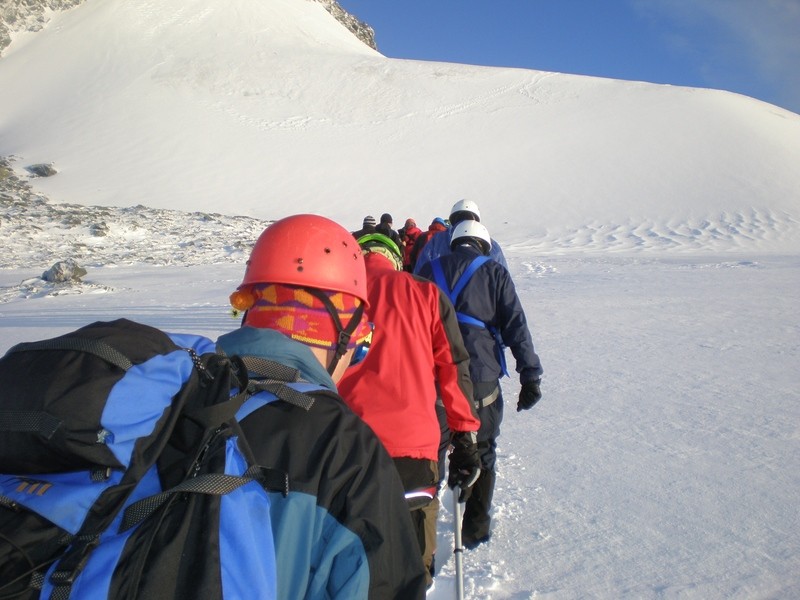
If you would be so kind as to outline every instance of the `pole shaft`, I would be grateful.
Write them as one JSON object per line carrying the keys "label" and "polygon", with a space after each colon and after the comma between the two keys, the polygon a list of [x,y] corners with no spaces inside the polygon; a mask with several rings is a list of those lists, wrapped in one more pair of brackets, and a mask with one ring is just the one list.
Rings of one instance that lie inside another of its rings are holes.
{"label": "pole shaft", "polygon": [[459,497],[461,492],[460,487],[457,486],[452,489],[454,510],[454,551],[456,571],[456,594],[457,600],[463,600],[464,596],[463,559],[463,550],[461,536],[461,523],[462,519],[461,506],[459,502]]}

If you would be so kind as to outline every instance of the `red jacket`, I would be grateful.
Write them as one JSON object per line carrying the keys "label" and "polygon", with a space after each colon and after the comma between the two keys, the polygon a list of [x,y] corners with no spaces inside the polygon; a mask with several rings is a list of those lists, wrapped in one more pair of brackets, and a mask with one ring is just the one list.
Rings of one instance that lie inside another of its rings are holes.
{"label": "red jacket", "polygon": [[404,233],[405,235],[403,251],[404,257],[403,263],[406,270],[411,270],[410,267],[413,267],[411,259],[412,252],[417,239],[424,232],[418,227],[415,226],[411,227],[405,228]]}
{"label": "red jacket", "polygon": [[376,253],[369,253],[366,257],[369,308],[368,316],[375,325],[372,343],[366,358],[359,364],[349,368],[337,387],[345,402],[372,428],[393,458],[410,457],[436,461],[440,437],[440,430],[435,410],[437,381],[447,414],[448,427],[453,431],[477,431],[480,424],[473,407],[468,354],[464,346],[453,306],[435,284],[407,273],[395,271],[388,258]]}

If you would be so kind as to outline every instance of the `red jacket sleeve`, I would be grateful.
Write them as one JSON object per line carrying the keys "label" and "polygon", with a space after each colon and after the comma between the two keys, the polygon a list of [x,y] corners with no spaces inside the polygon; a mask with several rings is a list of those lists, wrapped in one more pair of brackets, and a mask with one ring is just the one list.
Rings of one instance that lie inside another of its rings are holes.
{"label": "red jacket sleeve", "polygon": [[433,321],[434,359],[439,392],[446,410],[448,427],[453,431],[477,431],[480,425],[473,403],[473,388],[469,372],[469,354],[465,347],[457,320],[455,308],[443,292],[435,284],[428,282],[436,292],[440,318]]}

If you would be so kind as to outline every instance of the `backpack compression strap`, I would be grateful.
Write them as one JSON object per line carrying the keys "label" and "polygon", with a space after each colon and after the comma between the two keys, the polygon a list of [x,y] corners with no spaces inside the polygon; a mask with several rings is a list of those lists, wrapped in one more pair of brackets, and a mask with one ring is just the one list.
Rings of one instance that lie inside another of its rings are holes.
{"label": "backpack compression strap", "polygon": [[[123,532],[137,525],[146,519],[175,494],[182,493],[196,493],[214,495],[225,495],[252,481],[257,482],[267,490],[279,490],[285,497],[289,492],[289,478],[286,472],[253,464],[240,476],[221,474],[207,474],[187,479],[170,489],[135,502],[125,509],[119,532]],[[246,399],[258,392],[267,391],[272,397],[261,403],[252,402],[244,408],[246,412],[237,414],[238,420],[242,419],[256,409],[275,399],[281,399],[308,411],[314,403],[314,398],[290,386],[299,378],[299,371],[276,362],[254,357],[240,357],[241,362],[252,372],[284,376],[295,381],[248,381],[246,388],[234,397],[234,401],[239,402],[242,398]]]}
{"label": "backpack compression strap", "polygon": [[184,493],[195,493],[222,496],[227,494],[250,482],[256,481],[266,489],[278,489],[284,496],[288,495],[289,487],[288,474],[277,470],[253,465],[241,476],[221,474],[217,473],[199,476],[187,479],[172,488],[161,493],[145,498],[132,504],[125,509],[119,531],[121,533],[137,525],[149,517],[175,494]]}
{"label": "backpack compression strap", "polygon": [[300,382],[301,378],[299,370],[268,359],[251,356],[242,356],[241,360],[248,372],[253,374],[256,381],[250,380],[247,389],[248,394],[252,395],[260,391],[266,391],[272,393],[280,399],[295,405],[308,411],[314,404],[314,398],[285,384]]}
{"label": "backpack compression strap", "polygon": [[26,342],[18,344],[11,348],[7,353],[41,350],[73,350],[93,354],[126,371],[130,369],[133,365],[129,358],[101,340],[75,337],[64,337],[34,342]]}
{"label": "backpack compression strap", "polygon": [[[286,401],[308,410],[314,404],[314,399],[288,387],[286,383],[296,382],[300,380],[300,371],[296,369],[271,360],[259,357],[234,355],[229,357],[218,348],[217,355],[223,359],[231,362],[235,379],[230,385],[240,390],[227,401],[191,410],[186,410],[185,414],[198,423],[206,427],[225,422],[233,418],[248,399],[259,391],[267,391]],[[206,372],[208,377],[213,378],[208,371],[201,368],[201,372]]]}

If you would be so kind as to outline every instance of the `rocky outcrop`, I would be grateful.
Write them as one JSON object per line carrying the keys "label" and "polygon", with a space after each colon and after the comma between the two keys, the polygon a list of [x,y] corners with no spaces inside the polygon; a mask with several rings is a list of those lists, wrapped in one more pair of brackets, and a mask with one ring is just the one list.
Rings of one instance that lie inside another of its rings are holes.
{"label": "rocky outcrop", "polygon": [[37,177],[50,177],[58,173],[52,163],[39,163],[27,166],[26,169],[32,176]]}
{"label": "rocky outcrop", "polygon": [[66,10],[79,4],[85,0],[10,0],[0,3],[0,54],[11,41],[11,33],[19,31],[40,31],[48,21],[47,10]]}
{"label": "rocky outcrop", "polygon": [[357,38],[370,47],[376,50],[378,49],[375,40],[375,32],[371,27],[346,11],[340,6],[336,0],[316,0],[325,6],[329,13],[352,32]]}
{"label": "rocky outcrop", "polygon": [[[25,168],[14,168],[16,158],[0,156],[0,239],[7,240],[0,255],[0,269],[21,267],[43,269],[68,257],[86,268],[119,264],[190,265],[244,262],[252,246],[269,221],[247,217],[198,212],[190,213],[137,206],[123,208],[54,203],[31,188],[32,174]],[[38,278],[29,284],[38,288],[43,279]],[[0,305],[3,301],[3,291],[0,290]]]}

